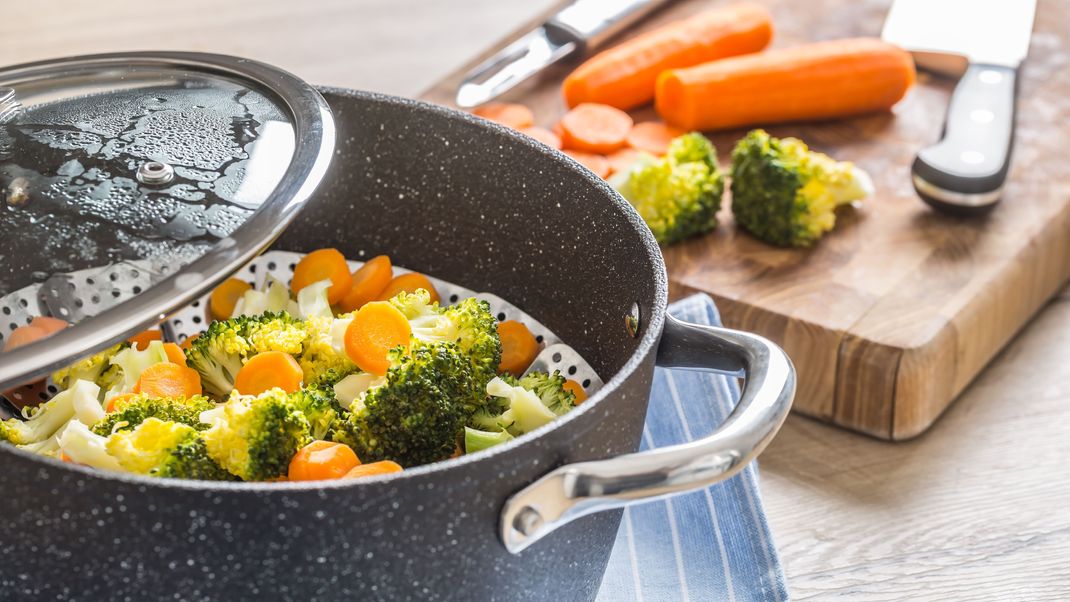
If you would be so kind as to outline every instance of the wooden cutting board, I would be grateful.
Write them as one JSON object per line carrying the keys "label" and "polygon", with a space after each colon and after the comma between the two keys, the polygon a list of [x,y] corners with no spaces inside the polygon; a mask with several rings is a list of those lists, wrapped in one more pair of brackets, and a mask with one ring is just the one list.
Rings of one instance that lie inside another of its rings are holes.
{"label": "wooden cutting board", "polygon": [[[727,206],[715,233],[664,249],[674,298],[701,291],[715,297],[727,326],[761,333],[784,346],[800,374],[795,409],[801,413],[885,439],[905,439],[923,433],[998,351],[1070,277],[1070,76],[1070,2],[1039,0],[1030,55],[1021,75],[1014,163],[1001,205],[988,216],[977,219],[956,219],[935,213],[915,197],[910,181],[910,165],[917,150],[938,140],[953,81],[921,73],[915,90],[890,113],[838,121],[767,127],[774,136],[796,136],[836,158],[854,161],[874,177],[878,193],[861,208],[841,211],[836,229],[811,250],[784,250],[764,244],[735,229]],[[788,46],[809,41],[879,34],[889,2],[765,0],[776,25],[774,46]],[[533,107],[538,124],[552,125],[566,109],[559,93],[560,81],[576,63],[556,66],[503,97]],[[544,19],[537,19],[427,91],[422,98],[449,105],[462,75],[478,62]],[[700,0],[679,0],[656,13],[621,39],[719,3]],[[711,133],[723,165],[743,130]],[[656,118],[650,108],[634,112],[637,120]]]}

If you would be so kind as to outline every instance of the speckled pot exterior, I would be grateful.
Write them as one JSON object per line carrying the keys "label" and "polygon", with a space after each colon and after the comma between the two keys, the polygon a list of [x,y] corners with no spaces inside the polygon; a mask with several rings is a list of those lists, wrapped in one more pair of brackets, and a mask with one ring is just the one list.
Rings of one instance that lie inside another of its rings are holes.
{"label": "speckled pot exterior", "polygon": [[[499,511],[508,496],[557,465],[633,452],[640,440],[668,289],[659,249],[635,213],[606,184],[562,155],[510,131],[458,113],[412,101],[343,90],[323,89],[339,126],[336,157],[316,197],[275,246],[299,252],[332,245],[354,259],[389,253],[395,262],[474,289],[492,291],[537,317],[576,348],[609,383],[580,408],[543,429],[488,451],[378,479],[320,484],[225,484],[153,480],[98,472],[31,456],[1,445],[0,599],[151,600],[583,600],[595,597],[617,531],[620,511],[593,515],[573,522],[517,556],[508,553],[498,538]],[[643,322],[637,339],[628,334],[624,315],[638,302]]]}

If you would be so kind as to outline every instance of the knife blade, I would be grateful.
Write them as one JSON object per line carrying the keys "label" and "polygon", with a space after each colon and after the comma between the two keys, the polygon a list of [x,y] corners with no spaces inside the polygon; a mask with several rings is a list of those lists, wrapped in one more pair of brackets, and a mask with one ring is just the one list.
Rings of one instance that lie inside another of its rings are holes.
{"label": "knife blade", "polygon": [[[1009,167],[1013,144],[1018,70],[1027,55],[1035,13],[1035,0],[895,0],[885,22],[881,37],[912,52],[919,67],[945,74],[961,75],[949,104],[942,136],[939,142],[918,152],[912,167],[913,184],[920,197],[936,209],[960,215],[986,213],[1000,200]],[[955,71],[955,56],[960,67]]]}
{"label": "knife blade", "polygon": [[564,58],[593,49],[668,1],[666,0],[576,0],[553,15],[544,23],[507,46],[477,66],[468,73],[459,87],[455,99],[457,105],[464,108],[472,107],[492,100]]}

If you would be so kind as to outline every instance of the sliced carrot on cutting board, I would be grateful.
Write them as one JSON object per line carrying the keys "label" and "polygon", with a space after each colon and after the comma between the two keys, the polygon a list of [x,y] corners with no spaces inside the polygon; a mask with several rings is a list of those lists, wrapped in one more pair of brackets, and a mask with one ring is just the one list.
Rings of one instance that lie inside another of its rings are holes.
{"label": "sliced carrot on cutting board", "polygon": [[440,302],[440,297],[434,286],[428,278],[419,273],[411,272],[395,277],[383,291],[379,296],[379,300],[384,301],[389,300],[401,292],[412,293],[419,289],[427,290],[433,303]]}
{"label": "sliced carrot on cutting board", "polygon": [[237,303],[246,292],[252,288],[248,282],[235,278],[228,278],[213,290],[209,299],[209,317],[213,320],[226,320],[232,316]]}
{"label": "sliced carrot on cutting board", "polygon": [[608,160],[603,155],[571,150],[565,150],[564,153],[578,162],[599,177],[604,178],[610,174],[610,166]]}
{"label": "sliced carrot on cutting board", "polygon": [[412,332],[410,323],[401,312],[385,301],[377,301],[365,305],[356,312],[344,335],[344,343],[346,354],[361,370],[378,375],[385,375],[390,366],[389,352],[400,346],[408,349]]}
{"label": "sliced carrot on cutting board", "polygon": [[625,171],[632,167],[643,153],[633,148],[623,148],[611,154],[606,157],[609,167],[610,175]]}
{"label": "sliced carrot on cutting board", "polygon": [[519,129],[532,126],[534,122],[534,116],[530,108],[516,103],[488,103],[476,108],[472,111],[475,115],[514,129]]}
{"label": "sliced carrot on cutting board", "polygon": [[502,356],[498,372],[507,372],[518,377],[524,373],[538,354],[539,344],[536,338],[523,323],[511,320],[498,323],[498,331],[502,347]]}
{"label": "sliced carrot on cutting board", "polygon": [[133,391],[152,397],[173,398],[188,397],[201,394],[202,388],[199,374],[194,370],[185,366],[169,362],[161,362],[151,365],[143,370]]}
{"label": "sliced carrot on cutting board", "polygon": [[344,256],[334,248],[326,248],[314,251],[305,255],[295,266],[291,284],[291,288],[295,294],[307,286],[323,280],[330,280],[331,284],[327,293],[329,303],[333,305],[342,300],[351,287],[352,277]]}
{"label": "sliced carrot on cutting board", "polygon": [[560,137],[556,134],[548,129],[536,126],[531,126],[520,130],[520,132],[552,148],[558,149],[562,149],[562,143]]}
{"label": "sliced carrot on cutting board", "polygon": [[249,359],[237,373],[234,383],[234,387],[241,395],[258,395],[273,388],[279,388],[288,393],[292,393],[300,389],[303,378],[303,371],[298,362],[289,354],[278,351],[266,351],[258,354]]}
{"label": "sliced carrot on cutting board", "polygon": [[338,479],[344,477],[352,469],[358,467],[361,463],[354,451],[349,446],[340,443],[318,440],[310,443],[300,449],[291,460],[288,469],[288,481],[309,481]]}
{"label": "sliced carrot on cutting board", "polygon": [[633,125],[633,119],[625,112],[605,104],[582,103],[569,111],[560,121],[563,148],[599,154],[610,153],[624,146],[626,142],[626,138]]}
{"label": "sliced carrot on cutting board", "polygon": [[345,312],[355,311],[367,303],[376,300],[390,283],[393,277],[393,269],[389,257],[385,255],[380,255],[366,262],[352,274],[352,283],[349,291],[340,303],[340,308]]}
{"label": "sliced carrot on cutting board", "polygon": [[661,122],[652,121],[635,124],[628,134],[626,140],[627,146],[631,148],[658,156],[664,155],[667,151],[669,144],[673,139],[686,133],[684,131]]}

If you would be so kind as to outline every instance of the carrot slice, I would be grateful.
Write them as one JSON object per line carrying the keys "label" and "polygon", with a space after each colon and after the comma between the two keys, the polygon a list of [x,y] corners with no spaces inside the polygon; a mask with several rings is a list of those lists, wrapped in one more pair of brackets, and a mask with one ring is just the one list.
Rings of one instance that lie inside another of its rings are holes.
{"label": "carrot slice", "polygon": [[354,478],[402,472],[403,468],[395,462],[387,460],[366,464],[362,464],[352,469],[346,473],[344,478]]}
{"label": "carrot slice", "polygon": [[759,51],[768,45],[772,37],[772,17],[766,9],[754,3],[741,3],[705,11],[684,19],[672,22],[626,41],[590,58],[573,71],[563,82],[562,91],[569,107],[585,102],[600,102],[625,110],[645,104],[654,98],[656,80],[659,74],[667,69],[687,67],[731,56]]}
{"label": "carrot slice", "polygon": [[189,336],[182,341],[179,345],[181,349],[189,349],[192,345],[195,340],[200,336],[200,333],[196,333]]}
{"label": "carrot slice", "polygon": [[165,342],[163,346],[169,361],[172,363],[183,366],[187,365],[185,354],[179,345],[171,342]]}
{"label": "carrot slice", "polygon": [[610,175],[626,171],[634,165],[637,159],[641,156],[641,152],[633,148],[626,147],[611,154],[606,157],[609,165]]}
{"label": "carrot slice", "polygon": [[365,305],[355,313],[344,335],[344,343],[346,354],[358,367],[367,372],[378,375],[385,375],[390,366],[389,352],[400,345],[408,349],[411,332],[411,326],[403,314],[387,302],[377,301]]}
{"label": "carrot slice", "polygon": [[473,109],[473,114],[488,120],[516,129],[530,127],[534,121],[534,116],[531,110],[524,105],[513,103],[489,103]]}
{"label": "carrot slice", "polygon": [[587,399],[587,395],[581,384],[576,381],[571,379],[567,379],[563,386],[564,390],[571,391],[575,396],[574,405],[579,405]]}
{"label": "carrot slice", "polygon": [[150,329],[137,334],[129,338],[128,342],[132,344],[137,350],[142,351],[147,349],[149,343],[153,341],[162,341],[162,332],[158,329]]}
{"label": "carrot slice", "polygon": [[339,307],[345,312],[355,311],[367,303],[376,300],[390,283],[393,277],[393,271],[390,259],[385,255],[380,255],[366,262],[352,274],[352,281],[351,288],[341,302]]}
{"label": "carrot slice", "polygon": [[412,272],[396,276],[383,291],[379,295],[378,300],[382,301],[389,300],[401,292],[412,293],[419,289],[427,290],[430,296],[431,302],[440,302],[440,296],[431,281],[421,274]]}
{"label": "carrot slice", "polygon": [[560,139],[563,138],[564,134],[563,126],[561,125],[560,121],[556,122],[551,128],[551,132],[555,135]]}
{"label": "carrot slice", "polygon": [[352,469],[358,467],[361,463],[354,451],[349,446],[340,443],[318,440],[310,443],[301,448],[293,457],[288,467],[288,481],[304,481],[327,480],[342,478]]}
{"label": "carrot slice", "polygon": [[232,316],[237,303],[244,293],[252,288],[248,282],[235,278],[228,278],[213,290],[209,299],[209,317],[214,320],[226,320]]}
{"label": "carrot slice", "polygon": [[522,128],[520,132],[552,148],[558,149],[562,149],[562,143],[560,137],[555,133],[545,128],[534,126]]}
{"label": "carrot slice", "polygon": [[601,155],[579,151],[569,150],[565,150],[564,153],[575,160],[601,178],[605,178],[611,173],[610,166],[607,158]]}
{"label": "carrot slice", "polygon": [[120,404],[130,399],[137,397],[138,393],[127,393],[125,394],[121,394],[113,397],[108,401],[105,409],[107,413],[111,413],[119,409],[121,409]]}
{"label": "carrot slice", "polygon": [[581,103],[567,113],[560,122],[562,129],[562,143],[564,148],[599,154],[610,153],[624,146],[627,136],[633,125],[633,119],[625,112],[605,104]]}
{"label": "carrot slice", "polygon": [[663,123],[651,121],[635,124],[626,137],[626,143],[630,148],[660,156],[665,154],[671,141],[687,132]]}
{"label": "carrot slice", "polygon": [[64,329],[70,325],[64,320],[47,316],[35,316],[30,323],[31,327],[39,328],[46,332],[47,336]]}
{"label": "carrot slice", "polygon": [[502,356],[498,372],[507,372],[518,377],[528,368],[539,352],[539,344],[528,328],[520,322],[511,320],[499,323],[498,331],[502,347]]}
{"label": "carrot slice", "polygon": [[256,395],[277,387],[288,393],[292,393],[300,389],[303,378],[303,372],[298,362],[290,355],[280,351],[266,351],[258,354],[249,359],[238,372],[235,378],[234,388],[242,395]]}
{"label": "carrot slice", "polygon": [[331,305],[338,304],[351,288],[352,278],[344,256],[334,248],[327,248],[314,251],[305,255],[295,266],[291,286],[295,294],[305,287],[316,282],[329,279],[332,283],[328,290],[328,300]]}
{"label": "carrot slice", "polygon": [[47,337],[48,333],[44,329],[28,325],[15,328],[12,332],[7,335],[5,342],[4,350],[9,351]]}
{"label": "carrot slice", "polygon": [[135,392],[154,397],[174,398],[198,395],[202,392],[200,377],[196,371],[188,367],[169,362],[161,362],[151,365],[143,370],[135,387]]}

